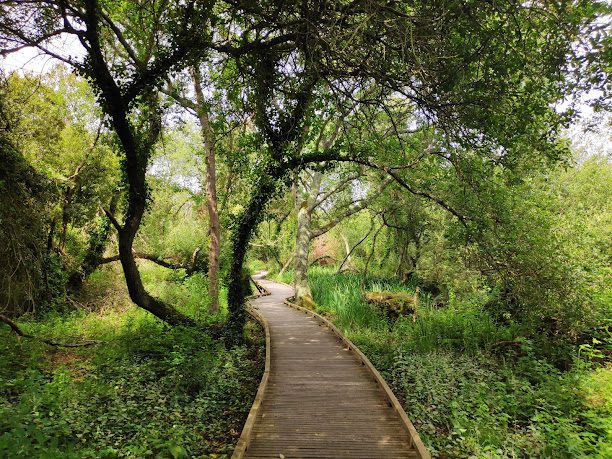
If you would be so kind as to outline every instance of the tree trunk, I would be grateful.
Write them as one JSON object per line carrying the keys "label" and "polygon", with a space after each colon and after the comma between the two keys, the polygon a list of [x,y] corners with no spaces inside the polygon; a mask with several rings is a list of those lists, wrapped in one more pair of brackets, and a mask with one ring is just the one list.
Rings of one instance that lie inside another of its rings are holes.
{"label": "tree trunk", "polygon": [[194,87],[197,103],[199,110],[198,114],[205,148],[206,180],[206,188],[207,206],[209,221],[209,234],[210,238],[209,251],[209,263],[208,270],[209,292],[210,301],[209,308],[209,313],[216,313],[219,309],[219,281],[220,227],[217,203],[216,176],[216,164],[214,135],[206,108],[204,97],[201,84],[201,76],[198,69],[194,68],[192,72],[194,80]]}
{"label": "tree trunk", "polygon": [[244,278],[243,266],[248,246],[254,230],[261,219],[264,210],[277,188],[277,178],[282,177],[282,169],[278,172],[274,167],[270,172],[261,174],[261,184],[252,196],[246,208],[238,220],[233,236],[233,255],[230,269],[228,287],[228,308],[229,316],[227,326],[226,346],[229,347],[243,343],[243,330],[245,319],[244,303],[246,295],[246,288],[249,280]]}
{"label": "tree trunk", "polygon": [[295,262],[294,284],[295,290],[295,298],[298,304],[303,305],[307,305],[312,303],[312,295],[309,284],[308,279],[309,257],[310,245],[312,238],[312,232],[311,228],[312,220],[312,216],[321,187],[322,176],[322,172],[314,172],[310,184],[310,189],[308,194],[298,208],[297,223],[296,250],[294,258]]}
{"label": "tree trunk", "polygon": [[172,325],[187,325],[194,326],[195,322],[172,307],[150,296],[145,290],[132,252],[134,239],[137,233],[147,205],[148,188],[146,182],[146,171],[151,152],[161,129],[161,118],[157,110],[154,92],[139,91],[144,103],[150,104],[150,110],[142,111],[150,117],[138,128],[130,122],[129,117],[131,100],[125,98],[110,71],[100,44],[99,29],[99,12],[96,1],[89,0],[84,3],[86,12],[84,18],[86,26],[85,36],[89,44],[88,73],[99,90],[105,111],[109,116],[113,127],[121,144],[125,159],[123,166],[128,185],[128,203],[124,222],[121,226],[112,215],[108,215],[118,232],[119,254],[130,297],[135,304],[150,312],[162,320]]}
{"label": "tree trunk", "polygon": [[311,300],[312,296],[308,281],[309,253],[311,238],[311,222],[312,216],[308,209],[307,201],[304,201],[298,210],[297,221],[297,226],[296,249],[294,257],[295,263],[294,283],[295,291],[295,298],[298,304],[302,304]]}
{"label": "tree trunk", "polygon": [[53,249],[53,240],[56,223],[56,218],[54,217],[51,222],[50,224],[49,231],[47,235],[47,252],[50,253]]}
{"label": "tree trunk", "polygon": [[[336,274],[337,274],[341,273],[345,264],[348,260],[350,260],[351,255],[355,249],[367,239],[367,238],[371,233],[374,227],[374,220],[372,220],[371,225],[367,233],[351,248],[347,251],[347,254],[338,268],[336,272]],[[343,236],[348,247],[348,241],[344,235]]]}
{"label": "tree trunk", "polygon": [[147,293],[143,285],[139,271],[134,257],[132,253],[133,241],[135,236],[135,232],[123,230],[119,232],[119,254],[125,277],[130,297],[136,304],[171,325],[181,325],[194,326],[195,322],[172,307],[153,297]]}
{"label": "tree trunk", "polygon": [[292,254],[287,261],[283,264],[281,269],[279,272],[279,276],[282,276],[286,270],[290,265],[293,261],[295,255],[293,254]]}
{"label": "tree trunk", "polygon": [[74,191],[74,187],[67,185],[65,190],[63,203],[62,206],[62,225],[60,233],[59,248],[64,251],[66,241],[67,231],[67,227],[70,221],[70,208]]}
{"label": "tree trunk", "polygon": [[343,264],[347,263],[350,265],[352,261],[351,254],[352,256],[352,249],[350,246],[348,239],[345,235],[344,233],[340,233],[340,236],[344,243],[345,249],[345,257],[343,261]]}

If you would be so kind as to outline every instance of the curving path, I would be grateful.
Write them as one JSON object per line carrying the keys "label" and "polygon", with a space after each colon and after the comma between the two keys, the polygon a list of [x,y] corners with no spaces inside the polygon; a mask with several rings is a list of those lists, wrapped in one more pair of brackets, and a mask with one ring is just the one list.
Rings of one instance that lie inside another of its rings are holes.
{"label": "curving path", "polygon": [[293,289],[285,285],[262,279],[257,279],[271,294],[251,301],[251,305],[267,320],[270,333],[270,368],[268,382],[260,405],[256,412],[244,456],[248,458],[415,458],[421,456],[414,447],[399,415],[390,407],[385,394],[366,367],[348,347],[327,327],[318,320],[286,305],[282,302],[293,295]]}

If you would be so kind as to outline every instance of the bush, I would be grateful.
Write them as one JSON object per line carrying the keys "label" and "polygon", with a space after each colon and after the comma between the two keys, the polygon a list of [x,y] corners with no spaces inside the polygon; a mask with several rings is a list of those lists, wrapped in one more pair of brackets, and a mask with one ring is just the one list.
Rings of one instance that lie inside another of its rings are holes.
{"label": "bush", "polygon": [[45,229],[47,216],[45,208],[51,194],[46,180],[27,164],[24,158],[5,139],[0,137],[0,261],[0,303],[5,312],[11,315],[16,315],[43,307],[59,293],[56,288],[57,273],[55,259],[45,251],[46,243]]}

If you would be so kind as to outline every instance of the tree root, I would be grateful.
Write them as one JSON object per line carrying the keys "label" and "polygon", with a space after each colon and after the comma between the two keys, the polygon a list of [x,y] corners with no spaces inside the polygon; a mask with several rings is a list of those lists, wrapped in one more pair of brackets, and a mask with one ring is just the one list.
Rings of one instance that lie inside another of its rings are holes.
{"label": "tree root", "polygon": [[61,343],[54,341],[38,337],[28,334],[21,330],[17,324],[7,317],[1,314],[0,315],[0,322],[4,322],[6,324],[11,328],[14,333],[21,337],[31,339],[42,342],[48,345],[59,347],[66,347],[71,348],[89,346],[101,343],[100,341],[93,341],[93,340],[76,343]]}

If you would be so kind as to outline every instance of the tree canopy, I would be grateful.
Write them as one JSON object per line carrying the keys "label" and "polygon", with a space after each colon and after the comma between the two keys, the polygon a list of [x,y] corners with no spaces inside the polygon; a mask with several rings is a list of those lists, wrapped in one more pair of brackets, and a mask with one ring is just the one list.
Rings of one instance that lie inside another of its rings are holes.
{"label": "tree canopy", "polygon": [[[589,88],[608,91],[605,72],[600,65],[607,48],[605,25],[599,19],[606,5],[595,1],[565,2],[455,2],[370,1],[234,2],[168,2],[81,1],[2,2],[0,29],[3,55],[30,46],[69,65],[91,84],[104,119],[120,151],[128,201],[120,220],[106,207],[107,215],[119,234],[119,255],[133,301],[169,323],[191,323],[190,319],[145,292],[132,251],[150,196],[146,172],[163,128],[164,110],[179,94],[169,82],[197,76],[202,91],[200,101],[219,127],[224,124],[231,130],[243,122],[257,155],[252,166],[255,172],[242,213],[235,217],[231,268],[229,274],[230,335],[237,336],[244,322],[242,268],[252,233],[264,217],[267,204],[297,172],[310,165],[348,160],[385,172],[398,185],[414,195],[430,199],[458,218],[467,228],[468,201],[455,202],[451,173],[489,176],[497,166],[513,171],[568,157],[559,133],[572,117],[572,106],[561,110],[561,102]],[[326,112],[339,116],[337,140],[326,149],[313,139]],[[71,35],[83,48],[82,57],[75,57],[54,46],[55,39]],[[159,91],[164,89],[173,97],[166,101]]]}

